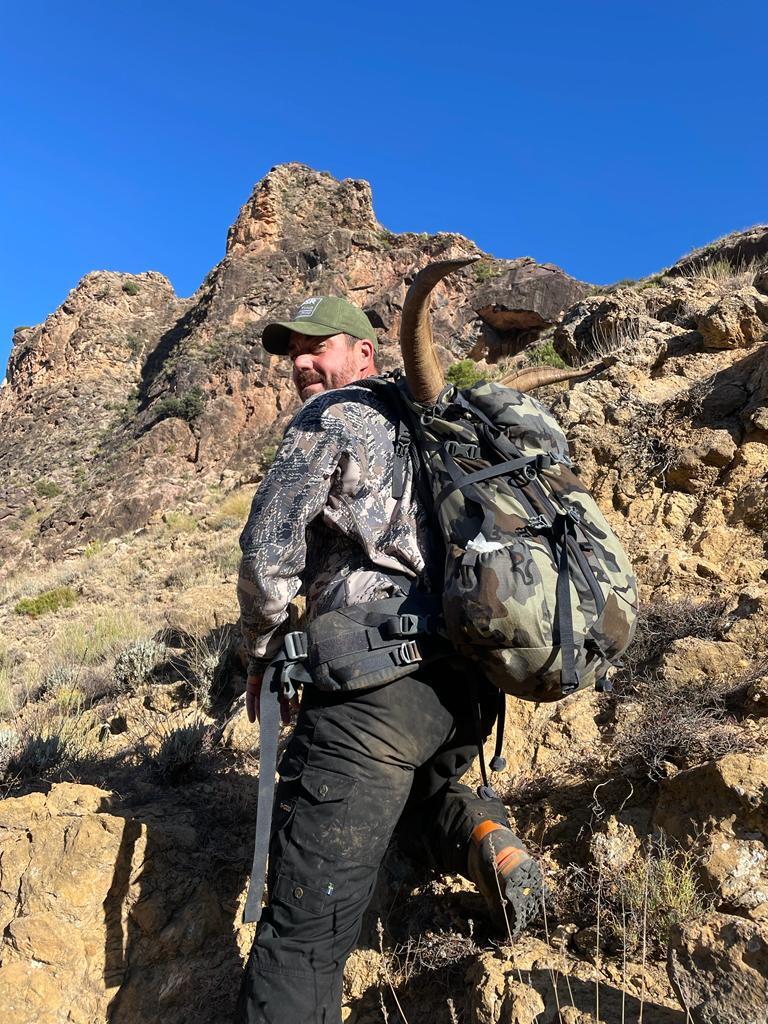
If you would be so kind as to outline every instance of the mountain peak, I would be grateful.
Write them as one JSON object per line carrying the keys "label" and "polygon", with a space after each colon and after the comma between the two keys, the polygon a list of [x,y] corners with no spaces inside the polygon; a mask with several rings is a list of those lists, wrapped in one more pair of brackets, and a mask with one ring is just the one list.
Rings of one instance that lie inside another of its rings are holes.
{"label": "mountain peak", "polygon": [[227,254],[240,254],[245,250],[258,252],[277,247],[288,248],[304,239],[325,235],[335,229],[375,231],[382,230],[373,212],[371,185],[367,181],[351,179],[337,180],[329,172],[317,171],[304,164],[293,162],[275,165],[257,185],[229,231],[227,241]]}

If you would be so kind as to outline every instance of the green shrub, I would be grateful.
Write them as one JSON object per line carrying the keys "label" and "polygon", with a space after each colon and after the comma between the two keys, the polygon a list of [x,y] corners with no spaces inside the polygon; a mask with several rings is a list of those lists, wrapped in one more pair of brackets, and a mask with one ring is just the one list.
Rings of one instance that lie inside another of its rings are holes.
{"label": "green shrub", "polygon": [[534,346],[525,353],[525,364],[531,366],[548,366],[558,368],[567,368],[567,364],[555,350],[552,341],[549,340],[541,344]]}
{"label": "green shrub", "polygon": [[117,657],[114,668],[114,678],[120,688],[126,690],[136,687],[146,681],[155,667],[164,657],[166,653],[166,647],[152,638],[147,638],[136,642],[125,648]]}
{"label": "green shrub", "polygon": [[131,353],[134,357],[138,356],[142,351],[144,347],[144,340],[140,337],[136,335],[129,335],[126,339],[126,344]]}
{"label": "green shrub", "polygon": [[32,597],[23,598],[15,604],[14,611],[18,614],[25,614],[33,618],[71,606],[76,602],[78,594],[69,586],[61,586]]}
{"label": "green shrub", "polygon": [[38,496],[48,498],[55,497],[63,493],[61,488],[55,482],[44,479],[41,479],[36,482],[35,488]]}
{"label": "green shrub", "polygon": [[[212,513],[206,518],[206,525],[210,528],[215,530],[243,526],[248,515],[250,508],[253,494],[251,489],[243,488],[230,493]],[[262,452],[262,462],[266,456],[266,448]]]}
{"label": "green shrub", "polygon": [[167,397],[158,402],[155,408],[156,417],[158,421],[167,418],[178,418],[191,423],[204,411],[206,396],[199,387],[195,387],[181,397]]}
{"label": "green shrub", "polygon": [[262,466],[265,469],[270,468],[274,461],[277,453],[277,445],[266,445],[262,450],[261,460]]}
{"label": "green shrub", "polygon": [[479,371],[475,363],[472,359],[467,358],[453,364],[448,370],[446,374],[446,380],[458,388],[463,388],[468,387],[483,379],[485,375]]}
{"label": "green shrub", "polygon": [[502,272],[489,260],[482,260],[474,265],[473,269],[475,278],[480,283],[488,281],[498,276]]}
{"label": "green shrub", "polygon": [[128,281],[122,284],[122,291],[130,296],[134,296],[140,294],[140,287],[136,282],[132,281]]}
{"label": "green shrub", "polygon": [[626,864],[618,868],[612,866],[610,858],[598,856],[598,864],[593,868],[592,877],[595,893],[600,895],[600,926],[607,939],[631,956],[641,952],[644,944],[649,954],[661,956],[666,951],[673,926],[696,919],[711,908],[712,902],[705,894],[698,880],[697,862],[694,855],[675,846],[662,833],[650,841],[645,852],[640,851]]}

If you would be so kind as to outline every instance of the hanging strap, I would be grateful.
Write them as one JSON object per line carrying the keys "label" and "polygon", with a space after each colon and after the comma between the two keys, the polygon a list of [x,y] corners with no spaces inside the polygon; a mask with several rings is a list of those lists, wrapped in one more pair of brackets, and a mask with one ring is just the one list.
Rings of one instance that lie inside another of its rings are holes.
{"label": "hanging strap", "polygon": [[280,698],[291,699],[296,694],[295,683],[307,682],[310,678],[295,656],[300,653],[291,639],[303,634],[290,633],[285,637],[284,646],[266,670],[263,677],[259,703],[260,746],[259,755],[259,778],[255,843],[248,893],[243,913],[243,922],[248,923],[257,923],[261,917],[270,841],[274,798],[279,733],[281,720]]}
{"label": "hanging strap", "polygon": [[494,773],[505,769],[507,765],[506,759],[502,756],[504,736],[506,701],[505,703],[506,693],[500,689],[498,692],[498,703],[496,725],[496,740],[493,758],[490,763],[490,770]]}
{"label": "hanging strap", "polygon": [[573,531],[573,521],[567,514],[558,514],[553,525],[553,542],[558,562],[558,573],[556,587],[558,633],[561,652],[561,690],[564,696],[578,689],[580,682],[576,667],[575,644],[570,589],[570,574],[568,558],[568,537]]}
{"label": "hanging strap", "polygon": [[267,668],[263,677],[259,703],[260,743],[260,762],[255,845],[247,898],[242,920],[246,923],[257,923],[261,915],[270,839],[280,721],[279,685],[279,668],[284,663],[275,659]]}

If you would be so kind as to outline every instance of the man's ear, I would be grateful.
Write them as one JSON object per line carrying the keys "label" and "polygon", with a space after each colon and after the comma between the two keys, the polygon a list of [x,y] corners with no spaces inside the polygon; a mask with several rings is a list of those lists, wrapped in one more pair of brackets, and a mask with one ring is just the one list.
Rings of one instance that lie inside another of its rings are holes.
{"label": "man's ear", "polygon": [[373,343],[368,339],[361,339],[360,345],[361,365],[360,367],[361,371],[369,371],[375,369],[375,352]]}

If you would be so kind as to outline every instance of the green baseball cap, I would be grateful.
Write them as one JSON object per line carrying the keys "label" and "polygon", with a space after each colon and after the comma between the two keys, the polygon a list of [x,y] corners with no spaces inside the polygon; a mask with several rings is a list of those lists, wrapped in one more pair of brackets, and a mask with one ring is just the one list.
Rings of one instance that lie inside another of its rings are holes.
{"label": "green baseball cap", "polygon": [[363,311],[341,298],[333,296],[319,296],[306,299],[302,302],[291,321],[270,323],[265,328],[262,335],[262,343],[265,349],[272,354],[283,355],[287,354],[289,337],[292,332],[319,337],[343,333],[359,339],[368,339],[373,343],[375,352],[378,353],[378,340],[373,327]]}

